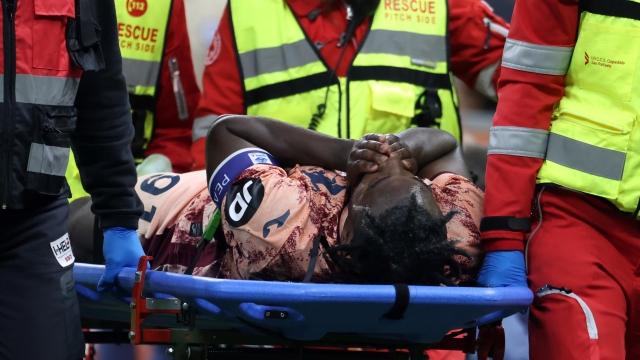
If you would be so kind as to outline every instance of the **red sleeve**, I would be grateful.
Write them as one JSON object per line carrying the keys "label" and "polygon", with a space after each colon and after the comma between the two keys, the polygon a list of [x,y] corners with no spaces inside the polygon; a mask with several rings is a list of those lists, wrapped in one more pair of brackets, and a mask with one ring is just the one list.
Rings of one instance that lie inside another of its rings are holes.
{"label": "red sleeve", "polygon": [[[553,104],[560,100],[564,93],[564,75],[546,75],[503,67],[499,83],[499,100],[493,126],[512,126],[545,130],[549,129]],[[538,158],[506,155],[489,155],[486,177],[485,216],[514,216],[518,218],[530,218],[531,207],[536,181],[536,177],[543,160]],[[521,0],[516,2],[509,38],[515,40],[532,44],[561,47],[573,47],[575,43],[578,18],[577,0],[564,1],[556,0]],[[481,238],[487,251],[504,250],[523,250],[524,232],[495,230],[483,232]]]}
{"label": "red sleeve", "polygon": [[192,171],[205,169],[205,143],[206,129],[203,125],[211,125],[204,119],[224,114],[245,114],[243,91],[243,86],[238,66],[233,35],[230,20],[230,13],[227,5],[209,49],[209,52],[205,60],[205,66],[203,76],[203,95],[200,100],[195,116],[196,120],[194,126],[193,143],[191,149],[192,156],[194,161]]}
{"label": "red sleeve", "polygon": [[[451,66],[453,73],[471,88],[478,88],[477,83],[479,75],[485,68],[492,72],[486,77],[495,90],[500,71],[500,61],[509,26],[505,20],[494,14],[492,10],[484,1],[476,0],[449,0],[449,21],[451,52]],[[498,64],[496,68],[490,66]]]}
{"label": "red sleeve", "polygon": [[[146,151],[146,156],[155,153],[163,154],[169,158],[173,166],[173,172],[182,173],[190,170],[192,161],[190,152],[192,129],[194,116],[200,95],[193,66],[186,21],[185,9],[183,0],[174,0],[168,27],[166,42],[158,89],[158,96],[155,120],[155,128],[152,140]],[[173,90],[171,74],[169,68],[169,59],[177,57],[180,73],[180,77],[188,107],[189,117],[184,120],[179,120],[177,104]]]}

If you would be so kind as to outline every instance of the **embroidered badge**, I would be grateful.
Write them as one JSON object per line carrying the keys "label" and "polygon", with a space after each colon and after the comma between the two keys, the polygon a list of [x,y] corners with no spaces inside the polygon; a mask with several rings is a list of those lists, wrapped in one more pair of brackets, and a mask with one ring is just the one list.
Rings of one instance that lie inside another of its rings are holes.
{"label": "embroidered badge", "polygon": [[75,259],[73,254],[68,233],[58,239],[50,243],[50,245],[54,255],[59,263],[62,267],[66,267],[74,263]]}

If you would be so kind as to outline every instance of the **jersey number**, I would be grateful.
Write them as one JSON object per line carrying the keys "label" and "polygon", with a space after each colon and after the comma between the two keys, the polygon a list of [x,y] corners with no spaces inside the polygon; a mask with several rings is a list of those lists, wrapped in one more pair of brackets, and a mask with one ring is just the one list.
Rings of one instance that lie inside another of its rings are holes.
{"label": "jersey number", "polygon": [[[157,175],[151,176],[143,181],[140,185],[140,189],[145,192],[152,195],[156,196],[166,192],[178,184],[181,176],[175,175],[161,175]],[[152,206],[150,211],[145,211],[141,217],[142,220],[149,222],[153,219],[157,209],[155,206]],[[156,187],[157,182],[164,179],[169,179],[169,183],[162,187]]]}

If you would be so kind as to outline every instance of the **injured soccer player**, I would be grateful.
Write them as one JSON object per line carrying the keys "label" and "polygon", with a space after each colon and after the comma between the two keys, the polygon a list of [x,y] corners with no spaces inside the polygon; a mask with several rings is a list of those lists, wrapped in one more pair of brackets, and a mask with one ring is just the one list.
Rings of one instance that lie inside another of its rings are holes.
{"label": "injured soccer player", "polygon": [[[210,130],[207,140],[207,171],[182,174],[154,174],[139,178],[136,190],[146,206],[138,231],[145,251],[154,257],[151,269],[182,273],[193,260],[202,234],[220,209],[221,221],[213,240],[206,245],[193,271],[194,275],[233,279],[379,284],[448,285],[473,285],[483,254],[479,239],[479,223],[483,210],[483,193],[471,181],[457,141],[446,132],[427,128],[413,128],[394,135],[370,134],[357,141],[330,137],[313,131],[269,119],[249,116],[229,115],[219,118]],[[78,260],[92,262],[93,222],[88,200],[75,205],[70,218],[70,237]]]}

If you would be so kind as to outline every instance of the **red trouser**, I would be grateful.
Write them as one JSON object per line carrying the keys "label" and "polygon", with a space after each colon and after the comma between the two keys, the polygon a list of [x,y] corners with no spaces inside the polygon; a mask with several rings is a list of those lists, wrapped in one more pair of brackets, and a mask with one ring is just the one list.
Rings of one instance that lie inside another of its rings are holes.
{"label": "red trouser", "polygon": [[533,303],[529,320],[530,360],[599,360],[640,359],[640,222],[614,209],[604,202],[593,197],[554,187],[545,187],[536,194],[538,208],[534,210],[534,215],[540,217],[535,223],[527,245],[528,274],[529,284],[534,293],[547,284],[556,287],[565,287],[572,292],[550,290],[536,296]]}

